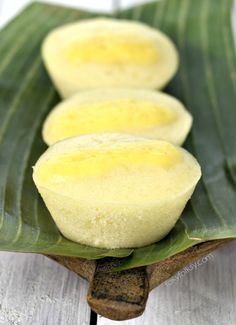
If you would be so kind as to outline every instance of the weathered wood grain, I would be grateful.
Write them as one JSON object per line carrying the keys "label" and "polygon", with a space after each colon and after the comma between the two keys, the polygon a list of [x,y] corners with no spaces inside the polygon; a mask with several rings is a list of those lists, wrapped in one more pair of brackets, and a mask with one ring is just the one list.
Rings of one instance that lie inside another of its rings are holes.
{"label": "weathered wood grain", "polygon": [[[0,325],[27,325],[31,324],[38,325],[90,325],[90,311],[86,302],[86,296],[88,288],[87,282],[65,268],[45,257],[38,255],[0,252]],[[161,285],[150,293],[145,312],[141,317],[120,323],[124,325],[148,325],[152,324],[169,325],[197,325],[219,324],[224,325],[234,325],[236,317],[236,280],[234,276],[236,267],[236,241],[210,254],[207,259],[200,259],[198,263],[183,271],[176,277]],[[98,317],[98,325],[113,325],[117,323],[103,317]]]}
{"label": "weathered wood grain", "polygon": [[119,265],[121,259],[115,258],[105,258],[101,260],[93,261],[86,261],[82,259],[70,257],[53,256],[52,258],[76,273],[87,279],[90,283],[89,291],[87,297],[88,302],[91,308],[96,312],[101,315],[114,320],[125,320],[137,317],[144,312],[149,291],[164,282],[188,264],[222,246],[233,241],[233,239],[226,239],[222,240],[209,241],[190,248],[185,251],[160,262],[145,267],[141,267],[131,270],[127,270],[115,273],[111,272],[112,268]]}
{"label": "weathered wood grain", "polygon": [[0,325],[48,325],[86,325],[90,324],[90,309],[86,301],[86,296],[88,288],[87,282],[57,263],[39,255],[14,253],[0,252]]}
{"label": "weathered wood grain", "polygon": [[190,267],[180,272],[176,278],[173,278],[155,289],[150,293],[145,312],[141,317],[121,322],[115,321],[111,321],[106,318],[98,316],[97,325],[148,325],[152,324],[159,325],[207,325],[211,324],[230,325],[234,325],[236,317],[236,280],[235,276],[236,264],[236,241],[228,245],[210,253],[207,258],[200,258],[197,263],[190,264]]}

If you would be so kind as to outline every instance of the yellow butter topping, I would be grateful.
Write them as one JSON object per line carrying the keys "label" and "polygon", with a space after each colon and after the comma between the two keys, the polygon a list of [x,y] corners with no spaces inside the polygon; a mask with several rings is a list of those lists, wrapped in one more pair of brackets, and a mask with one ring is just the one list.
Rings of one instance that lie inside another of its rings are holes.
{"label": "yellow butter topping", "polygon": [[180,151],[171,144],[164,142],[155,143],[154,141],[147,144],[143,143],[136,143],[119,146],[111,146],[101,145],[96,148],[88,148],[75,152],[68,153],[63,155],[59,155],[43,164],[38,172],[39,181],[45,184],[52,183],[57,183],[65,180],[65,178],[69,178],[72,180],[79,178],[92,177],[106,177],[111,172],[115,170],[120,169],[127,171],[127,174],[133,168],[137,168],[143,170],[153,169],[163,167],[168,168],[176,164],[180,161],[182,156]]}
{"label": "yellow butter topping", "polygon": [[173,109],[166,107],[161,107],[160,105],[153,102],[141,100],[120,99],[87,104],[80,104],[78,107],[70,108],[53,117],[47,128],[47,136],[51,143],[72,136],[98,132],[110,132],[114,131],[121,132],[138,132],[143,130],[168,124],[173,122],[177,118],[176,113]]}
{"label": "yellow butter topping", "polygon": [[82,38],[72,42],[64,48],[64,55],[69,62],[76,64],[122,64],[120,65],[129,64],[155,64],[158,60],[159,56],[157,48],[155,44],[149,40],[144,38],[139,35],[125,35],[106,32],[99,32],[95,35],[93,34],[87,35]]}

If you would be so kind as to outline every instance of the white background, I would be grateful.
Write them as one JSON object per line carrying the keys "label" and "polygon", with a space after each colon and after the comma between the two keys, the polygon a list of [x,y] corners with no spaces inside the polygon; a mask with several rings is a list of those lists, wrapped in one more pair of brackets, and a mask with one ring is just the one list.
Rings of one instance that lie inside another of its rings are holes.
{"label": "white background", "polygon": [[[90,310],[86,303],[87,283],[73,273],[43,256],[31,254],[20,254],[0,252],[0,325],[90,325]],[[98,316],[97,324],[102,325],[183,325],[209,325],[234,325],[236,321],[236,242],[213,253],[213,257],[207,262],[190,272],[185,274],[169,286],[164,284],[154,290],[150,295],[146,310],[143,316],[137,319],[123,322],[114,322]],[[124,0],[116,1],[106,0],[52,0],[47,2],[65,4],[74,7],[104,11],[110,11],[118,2],[121,7],[146,1]],[[25,6],[31,0],[0,0],[0,26],[2,26]],[[234,18],[234,26],[236,21]]]}

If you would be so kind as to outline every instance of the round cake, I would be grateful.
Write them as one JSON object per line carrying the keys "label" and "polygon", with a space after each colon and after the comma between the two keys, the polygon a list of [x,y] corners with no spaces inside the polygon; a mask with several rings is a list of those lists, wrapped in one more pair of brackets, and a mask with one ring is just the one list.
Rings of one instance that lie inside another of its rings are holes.
{"label": "round cake", "polygon": [[142,23],[129,21],[104,18],[98,18],[96,19],[84,20],[66,25],[58,28],[49,33],[44,42],[42,48],[42,54],[47,69],[58,90],[63,97],[68,97],[77,92],[85,89],[113,87],[147,88],[159,89],[166,85],[174,75],[177,69],[178,63],[178,55],[175,47],[171,40],[163,33]]}
{"label": "round cake", "polygon": [[44,124],[43,129],[43,137],[45,142],[49,145],[61,140],[74,136],[104,132],[119,132],[130,133],[156,139],[162,139],[180,145],[183,143],[192,125],[192,116],[185,108],[182,103],[172,96],[152,90],[118,89],[106,89],[102,90],[91,90],[75,95],[59,104],[51,111]]}
{"label": "round cake", "polygon": [[133,135],[116,133],[95,134],[70,138],[56,143],[50,147],[40,158],[34,167],[33,179],[45,203],[62,234],[69,239],[90,246],[107,248],[141,247],[159,241],[171,230],[180,216],[196,185],[201,175],[200,167],[195,158],[185,150],[167,142]]}

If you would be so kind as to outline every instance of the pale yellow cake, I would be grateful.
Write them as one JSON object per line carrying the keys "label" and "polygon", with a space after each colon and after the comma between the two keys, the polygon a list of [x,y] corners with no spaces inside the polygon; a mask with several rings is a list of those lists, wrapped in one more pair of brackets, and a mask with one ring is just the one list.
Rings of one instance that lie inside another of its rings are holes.
{"label": "pale yellow cake", "polygon": [[180,216],[196,185],[201,175],[200,166],[194,157],[185,150],[167,142],[133,135],[114,133],[106,133],[102,134],[79,136],[58,142],[50,147],[40,158],[34,167],[33,179],[51,214],[62,234],[69,239],[90,246],[107,248],[140,247],[160,240],[171,230]]}
{"label": "pale yellow cake", "polygon": [[62,97],[68,97],[77,92],[85,89],[111,87],[152,88],[159,89],[166,85],[176,72],[178,64],[178,55],[175,47],[171,40],[163,33],[142,23],[132,21],[103,18],[97,18],[95,19],[83,20],[57,28],[48,34],[44,42],[42,48],[42,55],[47,69],[55,85]]}
{"label": "pale yellow cake", "polygon": [[118,89],[104,89],[87,91],[75,95],[56,106],[51,112],[44,123],[43,130],[43,137],[45,142],[50,145],[58,141],[69,137],[91,133],[108,132],[117,132],[132,133],[146,137],[166,140],[179,145],[183,143],[192,125],[192,118],[180,101],[166,94],[152,90]]}

